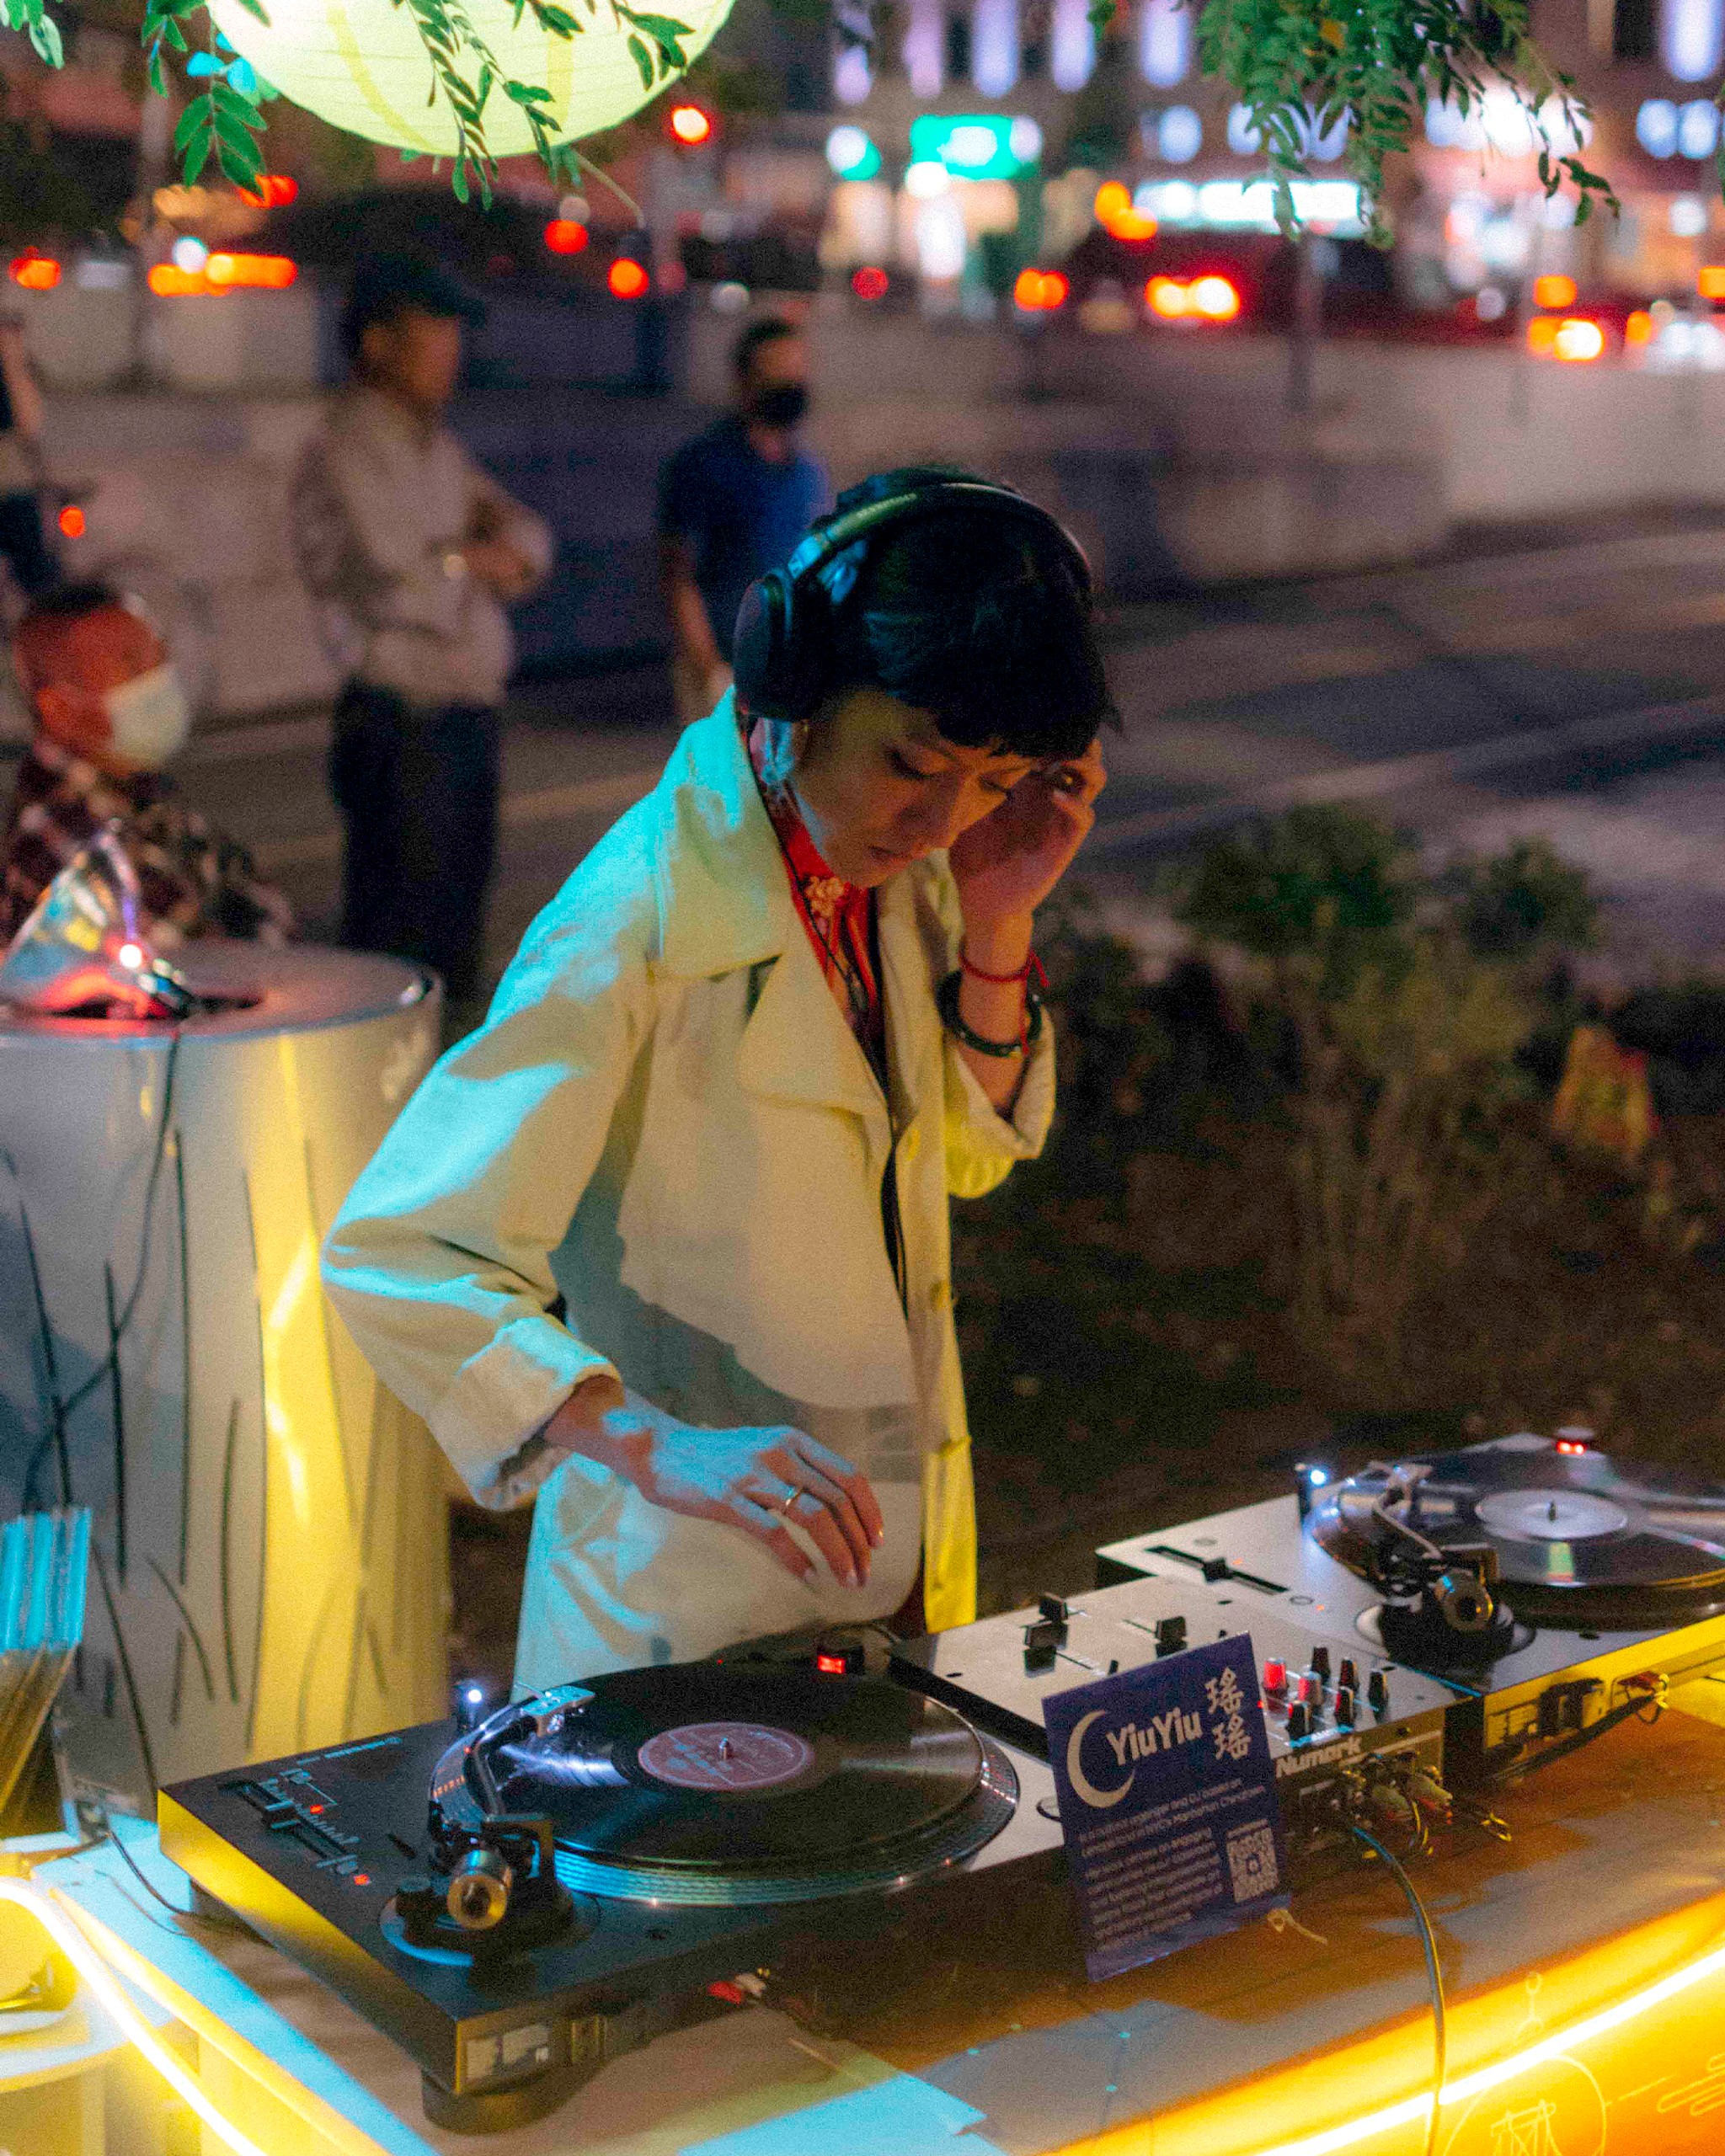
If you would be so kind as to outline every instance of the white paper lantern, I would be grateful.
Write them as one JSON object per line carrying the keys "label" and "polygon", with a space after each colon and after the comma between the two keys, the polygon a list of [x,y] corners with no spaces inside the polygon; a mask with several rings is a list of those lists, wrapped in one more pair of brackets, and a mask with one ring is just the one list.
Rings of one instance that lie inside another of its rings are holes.
{"label": "white paper lantern", "polygon": [[[288,99],[349,133],[424,155],[454,156],[458,146],[456,121],[441,90],[428,103],[433,72],[409,6],[389,0],[265,0],[270,20],[264,24],[238,0],[210,0],[209,13],[218,29],[262,78]],[[547,112],[556,140],[577,141],[615,125],[644,105],[664,84],[646,90],[629,45],[631,25],[614,15],[607,0],[589,13],[585,0],[567,0],[583,27],[569,38],[539,28],[530,8],[516,26],[510,0],[467,0],[466,13],[506,77],[551,91]],[[483,114],[486,145],[494,157],[531,153],[535,146],[526,118],[499,83],[492,88]],[[690,61],[706,47],[729,13],[731,0],[649,0],[652,11],[689,24],[690,35],[679,42]],[[464,52],[460,70],[471,83],[478,75],[479,61]]]}

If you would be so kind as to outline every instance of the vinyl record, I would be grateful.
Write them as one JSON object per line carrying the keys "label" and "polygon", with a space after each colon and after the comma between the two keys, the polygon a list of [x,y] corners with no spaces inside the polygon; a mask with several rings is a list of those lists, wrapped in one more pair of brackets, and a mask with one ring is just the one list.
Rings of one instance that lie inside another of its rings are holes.
{"label": "vinyl record", "polygon": [[[1594,1452],[1561,1452],[1547,1440],[1502,1441],[1368,1470],[1322,1492],[1314,1502],[1306,1527],[1322,1548],[1360,1577],[1381,1580],[1385,1562],[1414,1550],[1413,1535],[1446,1550],[1490,1545],[1497,1553],[1502,1594],[1517,1614],[1529,1622],[1619,1629],[1648,1629],[1725,1609],[1725,1486]],[[1398,1507],[1392,1493],[1421,1468],[1411,1500]],[[1386,1499],[1413,1536],[1383,1516]]]}
{"label": "vinyl record", "polygon": [[825,1675],[798,1667],[699,1663],[613,1673],[570,1688],[555,1714],[537,1712],[533,1700],[496,1716],[462,1749],[461,1782],[478,1812],[548,1815],[557,1834],[559,1878],[584,1892],[638,1893],[664,1900],[716,1902],[795,1899],[895,1884],[978,1849],[1012,1815],[1017,1783],[1006,1760],[949,1708],[878,1678]]}

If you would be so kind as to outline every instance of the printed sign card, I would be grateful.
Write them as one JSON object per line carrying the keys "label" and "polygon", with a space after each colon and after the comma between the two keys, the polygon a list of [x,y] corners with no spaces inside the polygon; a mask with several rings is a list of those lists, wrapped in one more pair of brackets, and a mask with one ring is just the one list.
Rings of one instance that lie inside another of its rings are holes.
{"label": "printed sign card", "polygon": [[1251,1641],[1242,1635],[1208,1644],[1046,1698],[1043,1713],[1090,1978],[1097,1981],[1263,1915],[1289,1900],[1274,1773]]}

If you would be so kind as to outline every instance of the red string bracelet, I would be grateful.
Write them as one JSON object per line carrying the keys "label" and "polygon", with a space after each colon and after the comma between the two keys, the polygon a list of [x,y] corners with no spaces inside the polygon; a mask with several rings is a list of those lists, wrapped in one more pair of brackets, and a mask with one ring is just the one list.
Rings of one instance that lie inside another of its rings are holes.
{"label": "red string bracelet", "polygon": [[1045,972],[1033,949],[1030,952],[1023,966],[1013,972],[1001,974],[991,974],[975,965],[969,958],[961,944],[959,955],[962,971],[991,985],[1023,985],[1033,976],[1039,987],[1046,991],[1048,982]]}

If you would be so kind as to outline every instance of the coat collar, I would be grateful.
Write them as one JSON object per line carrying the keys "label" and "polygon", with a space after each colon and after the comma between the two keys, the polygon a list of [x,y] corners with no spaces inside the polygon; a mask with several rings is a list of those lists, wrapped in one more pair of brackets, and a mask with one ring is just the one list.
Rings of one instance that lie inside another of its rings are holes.
{"label": "coat collar", "polygon": [[[729,692],[710,715],[686,729],[661,779],[655,856],[661,921],[660,963],[667,973],[682,978],[709,977],[777,958],[747,1025],[740,1055],[739,1076],[752,1091],[852,1110],[869,1125],[872,1151],[892,1144],[886,1103],[819,965],[795,910],[777,839],[761,801]],[[916,1095],[908,1056],[932,1016],[915,915],[914,867],[882,885],[877,901],[895,1094]],[[902,1128],[910,1102],[901,1098],[891,1119]]]}
{"label": "coat collar", "polygon": [[660,963],[667,973],[686,979],[712,976],[784,954],[801,932],[775,833],[762,804],[737,722],[732,694],[728,691],[711,714],[684,730],[657,788],[660,806],[654,851],[661,929]]}

